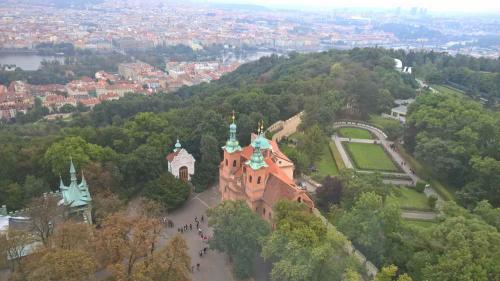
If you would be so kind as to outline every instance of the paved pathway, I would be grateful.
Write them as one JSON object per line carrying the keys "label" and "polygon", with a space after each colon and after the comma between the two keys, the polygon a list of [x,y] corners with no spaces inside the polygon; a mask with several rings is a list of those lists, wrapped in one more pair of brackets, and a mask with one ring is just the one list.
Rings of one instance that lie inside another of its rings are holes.
{"label": "paved pathway", "polygon": [[208,227],[206,211],[209,207],[215,206],[221,201],[216,187],[212,187],[204,192],[196,195],[189,199],[183,207],[170,213],[168,217],[174,222],[174,228],[168,228],[166,232],[166,240],[177,234],[177,227],[186,224],[193,223],[193,230],[185,232],[182,235],[187,241],[189,249],[188,251],[192,259],[192,263],[196,268],[196,263],[200,263],[200,271],[195,271],[192,275],[192,279],[196,281],[234,281],[228,261],[225,255],[213,250],[208,250],[206,255],[199,257],[199,251],[208,245],[201,240],[195,228],[194,218],[197,217],[200,221],[202,214],[204,217],[204,222],[200,222],[200,228],[211,237],[212,235],[212,229]]}
{"label": "paved pathway", "polygon": [[434,212],[418,211],[413,211],[405,210],[404,212],[403,210],[401,216],[404,218],[410,219],[425,220],[435,220],[437,216],[438,215]]}
{"label": "paved pathway", "polygon": [[333,134],[332,138],[340,154],[346,168],[351,169],[354,167],[351,161],[342,145],[341,140],[338,136],[334,135]]}

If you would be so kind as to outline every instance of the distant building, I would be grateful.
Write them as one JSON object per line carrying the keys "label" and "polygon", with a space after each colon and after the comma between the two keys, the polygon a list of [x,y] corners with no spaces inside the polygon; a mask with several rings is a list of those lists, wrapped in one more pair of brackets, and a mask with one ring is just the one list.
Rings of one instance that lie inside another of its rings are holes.
{"label": "distant building", "polygon": [[314,203],[306,192],[306,191],[296,185],[293,178],[294,168],[294,163],[280,151],[278,144],[274,141],[266,139],[263,134],[263,127],[260,128],[258,134],[253,134],[252,137],[251,145],[241,148],[236,138],[236,132],[237,128],[233,118],[233,122],[229,127],[229,138],[223,148],[224,156],[219,169],[219,189],[222,195],[222,200],[242,200],[246,202],[251,209],[264,219],[271,221],[273,214],[273,209],[274,205],[278,200],[283,199],[291,200],[305,204],[311,211],[314,207]]}
{"label": "distant building", "polygon": [[168,171],[177,178],[178,178],[186,182],[190,181],[195,172],[195,158],[181,146],[179,140],[176,141],[175,147],[172,153],[168,154],[166,158],[168,163]]}

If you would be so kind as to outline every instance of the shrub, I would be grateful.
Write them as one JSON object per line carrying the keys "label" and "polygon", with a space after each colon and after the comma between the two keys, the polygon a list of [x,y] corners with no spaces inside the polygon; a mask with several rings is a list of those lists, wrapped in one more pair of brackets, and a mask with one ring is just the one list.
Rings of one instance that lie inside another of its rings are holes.
{"label": "shrub", "polygon": [[427,183],[423,181],[417,181],[417,182],[414,188],[416,191],[422,193],[424,190]]}
{"label": "shrub", "polygon": [[430,195],[428,198],[428,203],[431,208],[434,209],[436,208],[437,202],[438,199],[436,195]]}

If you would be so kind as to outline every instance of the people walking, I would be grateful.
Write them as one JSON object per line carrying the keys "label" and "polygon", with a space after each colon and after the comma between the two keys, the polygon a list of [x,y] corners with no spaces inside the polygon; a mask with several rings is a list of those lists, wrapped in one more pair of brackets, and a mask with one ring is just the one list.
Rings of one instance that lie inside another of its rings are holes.
{"label": "people walking", "polygon": [[196,265],[197,267],[198,272],[200,269],[200,263],[196,263],[198,264]]}
{"label": "people walking", "polygon": [[192,229],[192,224],[189,224],[189,227],[191,231]]}

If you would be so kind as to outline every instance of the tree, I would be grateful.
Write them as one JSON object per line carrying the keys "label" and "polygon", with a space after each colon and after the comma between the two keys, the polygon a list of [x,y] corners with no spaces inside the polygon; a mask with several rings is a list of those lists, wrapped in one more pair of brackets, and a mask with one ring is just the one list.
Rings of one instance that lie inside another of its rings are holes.
{"label": "tree", "polygon": [[375,281],[393,281],[391,280],[398,281],[412,281],[412,278],[410,277],[406,274],[399,275],[398,279],[395,278],[397,274],[398,268],[398,267],[394,265],[390,265],[382,268],[375,278]]}
{"label": "tree", "polygon": [[45,281],[58,280],[79,281],[94,280],[94,274],[97,268],[93,258],[89,253],[81,250],[71,250],[60,249],[56,250],[48,251],[36,262],[32,261],[32,265],[29,270],[27,281]]}
{"label": "tree", "polygon": [[114,159],[115,153],[111,148],[104,148],[94,144],[90,144],[80,137],[67,137],[51,145],[45,154],[44,159],[47,164],[55,175],[67,175],[69,167],[70,156],[77,167],[83,167],[92,161],[102,161]]}
{"label": "tree", "polygon": [[342,191],[343,186],[341,180],[337,178],[333,178],[327,175],[322,182],[321,186],[316,190],[317,200],[317,205],[322,208],[326,209],[332,204],[339,204],[341,199]]}
{"label": "tree", "polygon": [[17,269],[19,269],[23,262],[28,248],[35,240],[32,235],[28,232],[13,229],[9,229],[7,235],[2,237],[0,241],[4,243],[2,249],[2,253],[5,253],[7,258],[11,261],[11,270],[14,271]]}
{"label": "tree", "polygon": [[263,246],[262,255],[265,259],[273,261],[273,268],[271,274],[271,280],[280,280],[299,281],[312,280],[321,281],[341,279],[347,268],[354,268],[359,265],[343,251],[346,241],[345,236],[333,229],[328,229],[319,218],[310,213],[304,206],[292,201],[283,200],[275,204],[273,220],[276,229],[266,241]]}
{"label": "tree", "polygon": [[209,134],[204,134],[201,138],[201,146],[200,150],[201,154],[201,163],[196,162],[196,172],[193,178],[193,183],[201,190],[205,189],[216,181],[217,175],[218,166],[221,160],[220,157],[220,150],[218,142],[216,138]]}
{"label": "tree", "polygon": [[50,241],[51,246],[57,249],[66,250],[70,251],[75,250],[88,251],[91,247],[91,238],[93,235],[91,227],[87,224],[80,223],[76,223],[71,221],[67,221],[58,225],[57,225],[52,236],[51,235]]}
{"label": "tree", "polygon": [[28,206],[27,216],[30,218],[31,226],[31,230],[38,239],[46,246],[47,246],[49,242],[49,237],[53,234],[53,229],[57,220],[64,216],[67,210],[64,206],[59,206],[58,202],[59,200],[58,198],[51,196],[41,197],[33,199]]}
{"label": "tree", "polygon": [[326,138],[323,132],[320,127],[316,124],[306,129],[303,136],[298,143],[298,149],[303,152],[307,154],[310,161],[312,163],[316,162],[320,157],[324,151],[324,147],[326,144]]}
{"label": "tree", "polygon": [[391,252],[395,242],[394,240],[398,238],[398,234],[401,230],[402,224],[399,207],[392,205],[384,205],[382,197],[373,192],[364,192],[355,203],[351,210],[348,211],[337,220],[335,222],[341,232],[347,235],[358,248],[371,260],[378,264],[383,264],[392,259]]}
{"label": "tree", "polygon": [[262,238],[269,234],[270,229],[266,222],[253,212],[248,207],[244,201],[224,201],[224,202],[208,212],[209,220],[209,225],[214,227],[214,235],[210,242],[211,247],[227,254],[234,260],[233,270],[237,278],[247,278],[251,275],[253,267],[253,262],[256,256],[260,251]]}
{"label": "tree", "polygon": [[160,175],[160,177],[148,183],[145,188],[143,193],[145,197],[159,202],[169,209],[174,209],[179,207],[186,201],[189,196],[190,192],[190,186],[168,173]]}
{"label": "tree", "polygon": [[116,194],[112,193],[100,193],[93,196],[93,202],[92,217],[96,224],[99,226],[106,217],[114,213],[120,212],[125,206],[125,202],[119,198]]}
{"label": "tree", "polygon": [[176,234],[168,243],[168,244],[155,253],[153,261],[149,263],[144,262],[138,265],[133,275],[133,280],[162,281],[162,280],[183,281],[191,281],[190,274],[191,259],[187,252],[189,250],[185,240],[182,236]]}

